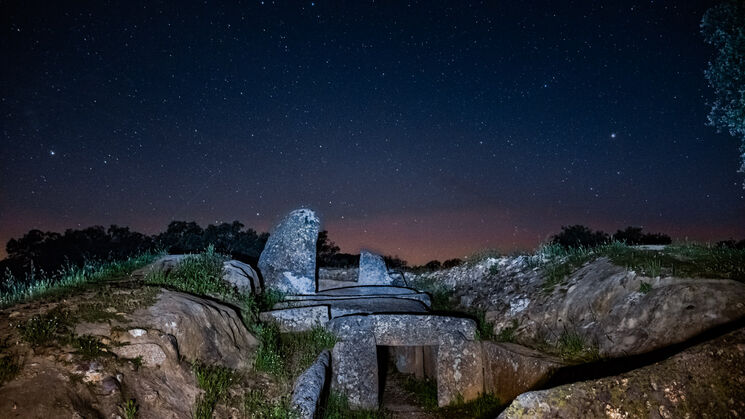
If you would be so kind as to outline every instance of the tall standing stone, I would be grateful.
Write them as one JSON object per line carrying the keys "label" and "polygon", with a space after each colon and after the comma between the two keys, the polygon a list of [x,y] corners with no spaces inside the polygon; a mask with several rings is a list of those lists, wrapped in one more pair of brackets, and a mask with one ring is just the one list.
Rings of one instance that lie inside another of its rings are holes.
{"label": "tall standing stone", "polygon": [[319,231],[320,221],[314,212],[309,209],[299,209],[291,212],[273,230],[259,259],[258,266],[263,276],[266,288],[275,289],[288,294],[307,294],[316,292],[315,279],[316,245]]}
{"label": "tall standing stone", "polygon": [[362,250],[360,254],[358,285],[392,285],[394,280],[388,275],[388,271],[383,258],[378,255],[365,250]]}

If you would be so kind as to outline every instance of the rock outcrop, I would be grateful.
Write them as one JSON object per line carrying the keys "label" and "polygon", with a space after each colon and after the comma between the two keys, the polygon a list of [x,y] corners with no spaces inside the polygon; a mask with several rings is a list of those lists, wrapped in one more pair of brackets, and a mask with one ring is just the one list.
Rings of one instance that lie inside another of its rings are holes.
{"label": "rock outcrop", "polygon": [[272,232],[260,257],[258,265],[264,279],[264,285],[268,288],[275,289],[288,294],[307,294],[316,292],[315,270],[316,266],[316,244],[318,236],[320,221],[313,211],[308,209],[299,209],[292,212],[281,221]]}
{"label": "rock outcrop", "polygon": [[498,417],[503,418],[553,418],[608,417],[613,418],[650,417],[659,418],[740,417],[745,411],[745,329],[741,329],[716,339],[690,348],[664,361],[617,376],[565,385],[546,390],[523,393]]}
{"label": "rock outcrop", "polygon": [[235,310],[222,304],[187,294],[164,290],[159,295],[155,304],[149,307],[137,310],[128,319],[139,327],[156,330],[174,337],[178,353],[190,360],[198,360],[211,364],[223,365],[235,369],[247,368],[252,362],[251,354],[259,341],[248,332]]}
{"label": "rock outcrop", "polygon": [[[578,335],[589,345],[597,347],[600,357],[620,357],[644,353],[685,341],[704,331],[745,317],[745,284],[724,279],[676,278],[647,278],[623,267],[614,265],[607,259],[601,258],[584,266],[571,274],[564,282],[548,292],[543,286],[545,279],[539,268],[530,267],[525,257],[509,258],[488,258],[476,264],[467,265],[410,278],[410,280],[425,278],[450,286],[462,309],[478,309],[486,312],[486,319],[494,324],[496,333],[513,327],[518,342],[530,346],[545,345],[546,341],[555,342],[565,333],[570,332]],[[649,290],[641,291],[642,282],[651,285]]]}

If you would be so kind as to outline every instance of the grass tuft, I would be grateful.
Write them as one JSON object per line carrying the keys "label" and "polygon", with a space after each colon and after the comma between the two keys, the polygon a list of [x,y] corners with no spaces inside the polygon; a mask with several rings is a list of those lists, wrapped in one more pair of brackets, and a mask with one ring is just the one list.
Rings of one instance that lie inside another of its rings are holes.
{"label": "grass tuft", "polygon": [[275,401],[268,400],[264,392],[260,390],[252,390],[245,394],[243,401],[243,416],[252,419],[292,419],[298,417],[297,413],[291,408],[287,396]]}
{"label": "grass tuft", "polygon": [[197,399],[194,410],[193,415],[195,419],[204,419],[211,418],[217,403],[225,399],[229,388],[237,381],[236,373],[227,367],[207,365],[196,361],[192,366],[197,381],[198,387],[205,392]]}
{"label": "grass tuft", "polygon": [[84,335],[78,337],[73,340],[73,345],[77,350],[78,353],[85,359],[94,359],[106,353],[106,346],[96,337],[89,335]]}
{"label": "grass tuft", "polygon": [[104,282],[123,277],[155,260],[161,254],[149,252],[123,260],[106,262],[96,261],[87,261],[82,267],[66,266],[53,273],[37,272],[33,270],[23,278],[17,278],[8,270],[4,273],[0,288],[0,307],[5,307],[22,302],[28,301],[51,294],[75,288],[89,283]]}
{"label": "grass tuft", "polygon": [[125,402],[119,405],[119,410],[121,414],[124,419],[136,419],[139,409],[139,407],[134,399],[130,399]]}
{"label": "grass tuft", "polygon": [[204,252],[194,255],[187,256],[177,267],[167,274],[161,271],[151,272],[145,277],[145,281],[150,284],[166,286],[181,291],[199,295],[209,295],[239,299],[234,287],[222,280],[223,272],[223,264],[226,259],[224,255],[217,253],[213,245],[209,245]]}
{"label": "grass tuft", "polygon": [[403,386],[405,390],[412,394],[420,405],[429,410],[434,410],[438,408],[437,388],[437,384],[434,380],[426,379],[418,379],[412,376],[407,376],[403,382]]}
{"label": "grass tuft", "polygon": [[646,294],[651,291],[652,287],[651,284],[643,281],[641,281],[640,284],[639,292],[645,294]]}
{"label": "grass tuft", "polygon": [[18,358],[14,355],[7,355],[0,358],[0,386],[12,380],[20,372],[21,368],[21,363]]}
{"label": "grass tuft", "polygon": [[277,326],[272,324],[256,324],[252,328],[261,341],[255,360],[255,368],[260,371],[267,372],[275,376],[287,378],[293,378],[297,376],[310,366],[322,350],[332,348],[336,342],[336,336],[321,327],[316,327],[310,331],[280,334]]}
{"label": "grass tuft", "polygon": [[348,398],[344,395],[335,391],[331,391],[329,395],[326,403],[321,410],[321,419],[381,419],[386,418],[385,412],[374,410],[352,410],[349,404]]}
{"label": "grass tuft", "polygon": [[588,343],[584,336],[575,331],[572,331],[565,329],[557,341],[556,348],[562,359],[572,361],[577,361],[590,362],[600,360],[599,349],[595,344]]}
{"label": "grass tuft", "polygon": [[62,332],[66,329],[69,322],[69,312],[57,310],[53,310],[48,313],[41,315],[35,315],[24,324],[17,326],[23,339],[34,347],[47,346],[54,342],[57,334]]}

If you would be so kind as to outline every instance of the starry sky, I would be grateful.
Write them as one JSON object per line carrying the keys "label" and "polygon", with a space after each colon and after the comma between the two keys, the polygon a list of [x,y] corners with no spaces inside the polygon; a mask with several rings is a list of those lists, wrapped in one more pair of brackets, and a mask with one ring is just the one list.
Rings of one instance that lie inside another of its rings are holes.
{"label": "starry sky", "polygon": [[711,92],[702,73],[714,53],[698,33],[701,16],[715,2],[635,1],[246,1],[242,2],[190,1],[5,1],[0,2],[2,65],[0,69],[0,243],[34,228],[57,231],[94,225],[122,224],[147,233],[162,231],[171,220],[195,220],[202,224],[236,220],[264,232],[289,210],[305,205],[317,210],[332,240],[351,253],[362,247],[400,256],[414,263],[463,256],[481,248],[530,249],[565,225],[578,223],[611,232],[631,224],[681,239],[716,240],[745,237],[745,194],[738,168],[738,140],[705,125]]}

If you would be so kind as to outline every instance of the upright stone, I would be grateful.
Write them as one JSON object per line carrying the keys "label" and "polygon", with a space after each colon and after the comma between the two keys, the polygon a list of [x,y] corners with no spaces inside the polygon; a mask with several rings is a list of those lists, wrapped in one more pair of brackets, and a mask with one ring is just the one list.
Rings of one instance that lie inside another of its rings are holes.
{"label": "upright stone", "polygon": [[319,219],[311,209],[299,209],[293,211],[279,223],[271,234],[259,259],[258,267],[263,275],[265,286],[289,294],[301,294],[316,293],[315,278],[316,246],[320,223]]}
{"label": "upright stone", "polygon": [[362,250],[360,254],[358,285],[393,285],[393,280],[389,275],[384,261],[382,257],[365,250]]}

